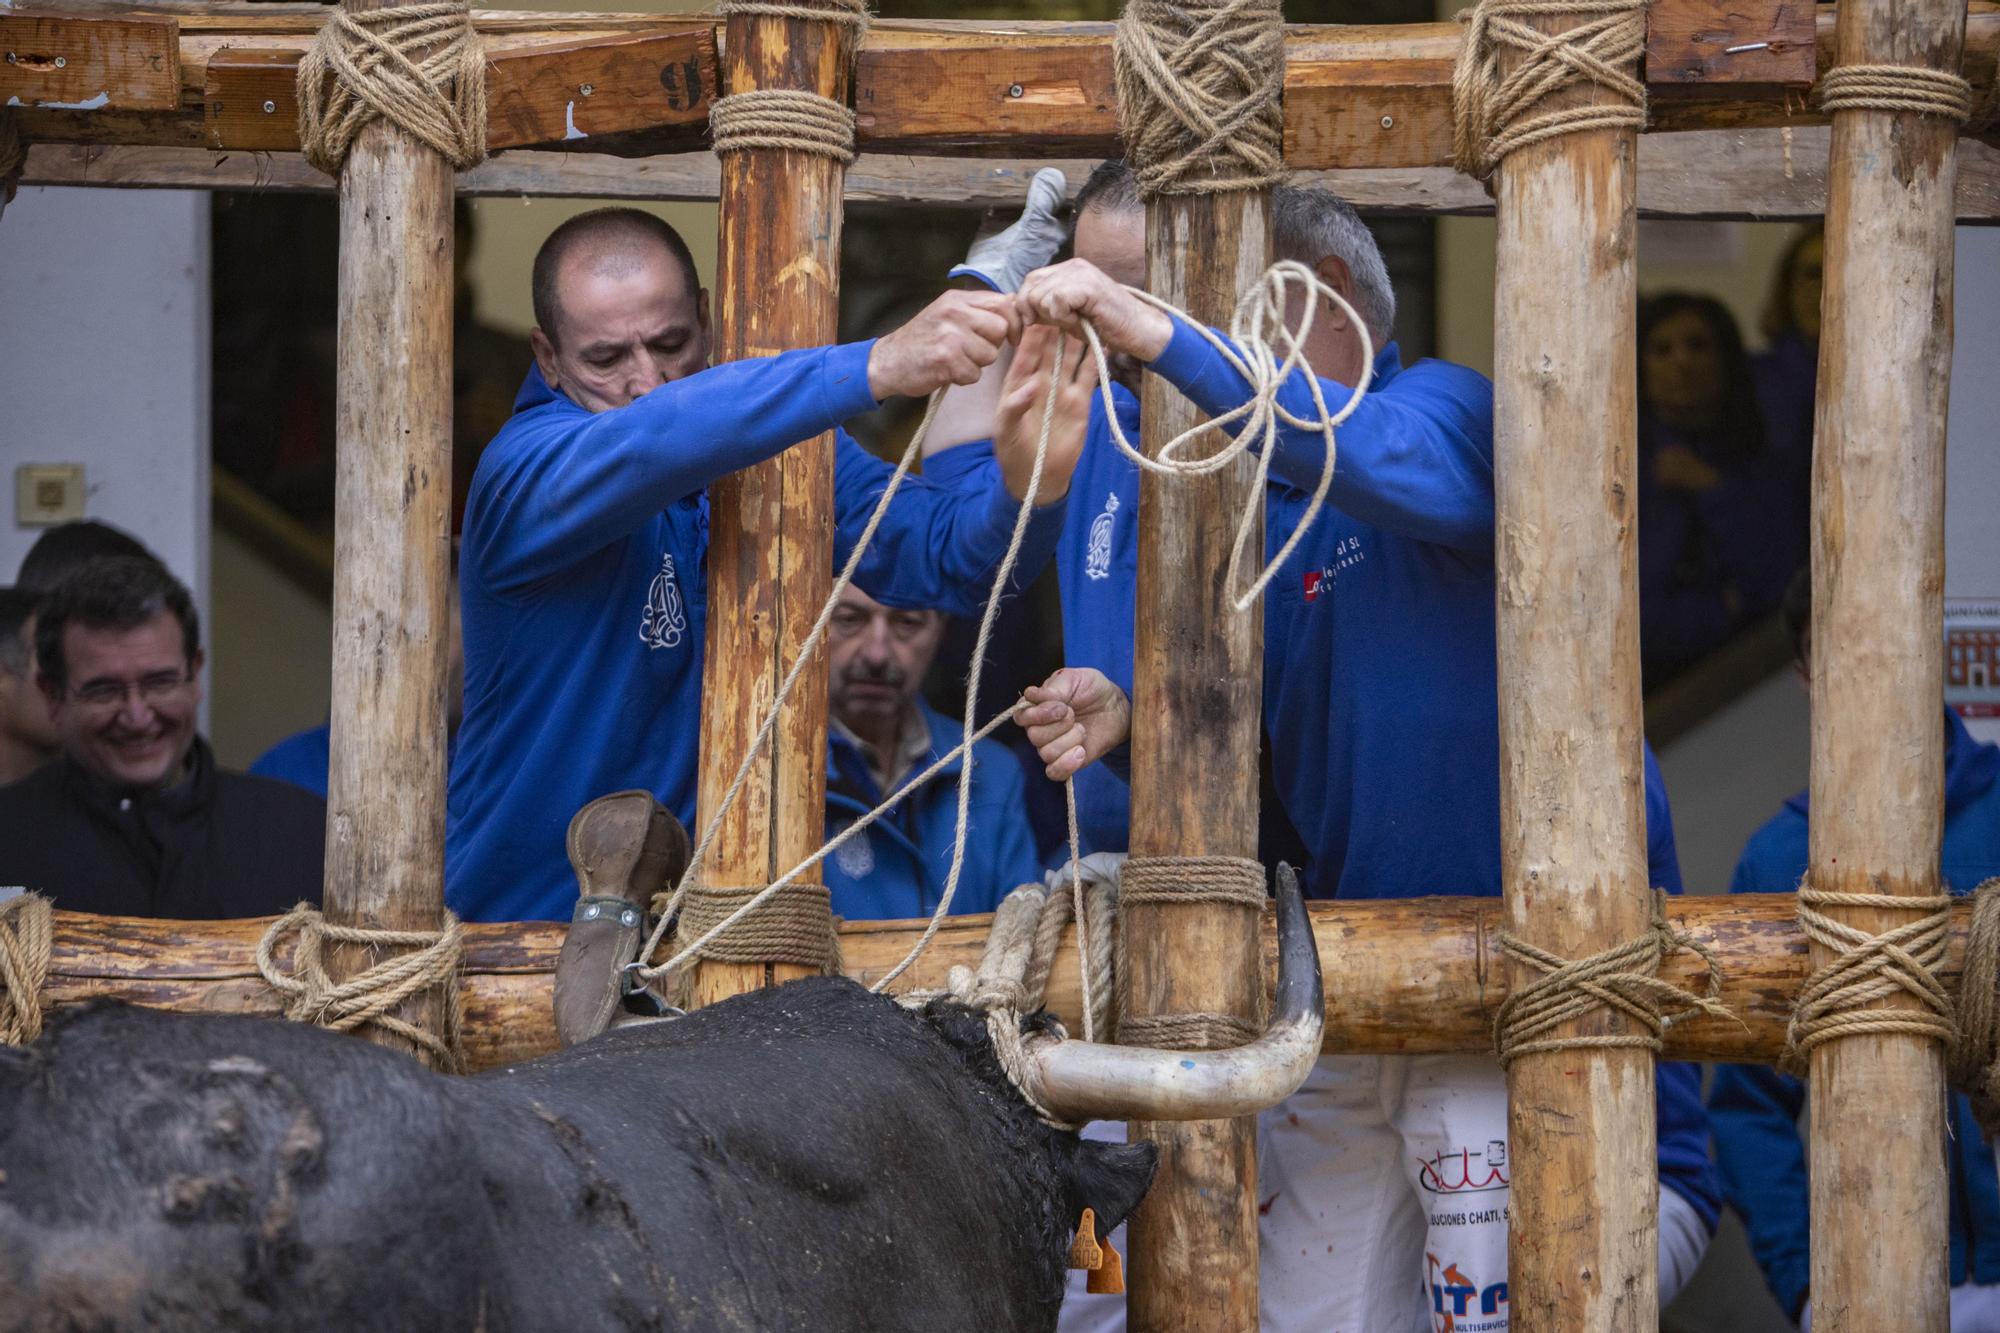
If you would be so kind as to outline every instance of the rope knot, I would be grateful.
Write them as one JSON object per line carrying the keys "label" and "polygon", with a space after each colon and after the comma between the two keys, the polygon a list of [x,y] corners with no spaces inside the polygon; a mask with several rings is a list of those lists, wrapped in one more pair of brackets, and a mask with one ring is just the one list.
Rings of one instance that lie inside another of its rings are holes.
{"label": "rope knot", "polygon": [[1284,61],[1282,19],[1278,0],[1129,0],[1115,32],[1113,54],[1121,130],[1142,198],[1263,189],[1283,179],[1281,99]]}
{"label": "rope knot", "polygon": [[[1797,919],[1810,940],[1834,951],[1837,956],[1811,974],[1798,996],[1788,1028],[1783,1068],[1803,1075],[1811,1051],[1824,1042],[1851,1035],[1896,1033],[1952,1043],[1956,1029],[1953,1002],[1933,971],[1943,962],[1951,926],[1950,895],[1913,896],[1819,891],[1802,882],[1798,892]],[[1820,908],[1841,907],[1924,912],[1923,916],[1880,934],[1872,934],[1826,915]],[[1897,995],[1916,1000],[1918,1009],[1863,1007]]]}
{"label": "rope knot", "polygon": [[[1599,129],[1642,129],[1646,120],[1646,88],[1634,72],[1646,39],[1645,0],[1481,0],[1462,17],[1467,26],[1453,75],[1454,163],[1458,171],[1485,180],[1511,152],[1561,135]],[[1589,84],[1607,100],[1543,110],[1542,103],[1581,84]],[[1567,16],[1580,20],[1573,26],[1553,34],[1538,29],[1531,19]],[[1519,61],[1510,72],[1502,73],[1502,52],[1517,52]]]}
{"label": "rope knot", "polygon": [[41,992],[47,981],[52,947],[52,909],[49,900],[36,894],[21,893],[0,903],[0,992],[0,1044],[27,1045],[40,1035],[43,1023]]}
{"label": "rope knot", "polygon": [[[462,1001],[456,981],[462,958],[462,924],[447,910],[443,928],[437,931],[391,930],[332,924],[307,903],[274,920],[258,943],[255,961],[266,982],[286,997],[285,1017],[348,1033],[366,1025],[391,1033],[426,1053],[434,1066],[450,1072],[462,1068]],[[325,968],[324,951],[328,942],[396,951],[343,982],[335,983]],[[405,1020],[396,1012],[404,1003],[433,988],[442,989],[445,999],[443,1032],[434,1032]],[[276,959],[283,940],[297,936],[289,970]]]}
{"label": "rope knot", "polygon": [[[1504,931],[1496,939],[1504,955],[1543,974],[1509,993],[1493,1020],[1495,1050],[1503,1069],[1525,1054],[1577,1049],[1641,1048],[1658,1053],[1667,1028],[1697,1014],[1740,1021],[1718,1000],[1723,976],[1713,951],[1690,935],[1673,929],[1665,917],[1665,895],[1655,889],[1650,924],[1639,936],[1582,959],[1568,960]],[[1693,950],[1707,963],[1707,987],[1699,996],[1657,976],[1661,961],[1680,949]],[[1630,1018],[1636,1030],[1604,1035],[1552,1036],[1557,1028],[1602,1008]],[[1666,1004],[1680,1005],[1677,1013],[1663,1013]]]}
{"label": "rope knot", "polygon": [[309,164],[335,177],[359,132],[378,116],[395,124],[462,170],[485,158],[486,90],[483,51],[472,29],[467,0],[428,0],[359,14],[336,6],[300,61],[297,76],[300,145]]}

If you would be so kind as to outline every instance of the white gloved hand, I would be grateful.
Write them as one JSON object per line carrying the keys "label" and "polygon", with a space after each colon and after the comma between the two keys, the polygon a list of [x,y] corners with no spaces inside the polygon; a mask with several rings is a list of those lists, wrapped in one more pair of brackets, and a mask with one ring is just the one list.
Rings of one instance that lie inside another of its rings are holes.
{"label": "white gloved hand", "polygon": [[949,277],[969,276],[1004,294],[1015,292],[1027,274],[1046,265],[1065,240],[1065,228],[1054,212],[1066,198],[1067,182],[1061,170],[1046,167],[1033,176],[1023,210],[1016,222],[992,235],[975,239],[964,262],[952,268]]}

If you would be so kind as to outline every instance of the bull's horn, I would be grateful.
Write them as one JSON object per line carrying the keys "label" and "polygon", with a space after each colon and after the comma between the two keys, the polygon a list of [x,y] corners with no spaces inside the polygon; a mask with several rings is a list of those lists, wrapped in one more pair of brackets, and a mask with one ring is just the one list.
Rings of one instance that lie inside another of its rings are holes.
{"label": "bull's horn", "polygon": [[1031,1051],[1029,1066],[1040,1103],[1065,1120],[1116,1119],[1173,1120],[1220,1119],[1256,1113],[1285,1099],[1303,1083],[1321,1052],[1324,1004],[1318,952],[1296,875],[1282,866],[1277,901],[1280,966],[1272,1017],[1264,1034],[1248,1046],[1212,1051],[1184,1051],[1067,1041],[1049,1043]]}

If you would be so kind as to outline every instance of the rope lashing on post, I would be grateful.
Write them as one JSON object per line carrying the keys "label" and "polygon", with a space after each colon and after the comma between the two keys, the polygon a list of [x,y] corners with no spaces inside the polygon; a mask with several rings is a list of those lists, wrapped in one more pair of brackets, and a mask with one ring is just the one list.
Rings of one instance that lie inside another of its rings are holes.
{"label": "rope lashing on post", "polygon": [[840,103],[805,90],[759,89],[723,96],[712,105],[710,115],[712,151],[719,154],[757,149],[781,149],[830,158],[846,166],[855,161],[855,113]]}
{"label": "rope lashing on post", "polygon": [[1815,88],[1820,109],[1828,114],[1844,110],[1866,109],[1940,116],[1962,125],[1971,119],[1974,109],[1972,84],[1958,74],[1922,67],[1884,64],[1854,64],[1834,67],[1822,76]]}
{"label": "rope lashing on post", "polygon": [[[1132,856],[1125,861],[1120,880],[1119,906],[1121,914],[1135,904],[1230,904],[1260,913],[1268,902],[1264,866],[1250,859],[1222,856]],[[1255,1040],[1262,1030],[1260,1019],[1210,1011],[1152,1015],[1133,1014],[1128,1010],[1121,1015],[1118,1031],[1121,1043],[1174,1049],[1205,1050],[1241,1046]],[[1130,979],[1128,933],[1121,930],[1118,937],[1119,973]]]}
{"label": "rope lashing on post", "polygon": [[[1634,71],[1646,39],[1645,0],[1481,0],[1462,16],[1468,24],[1453,73],[1454,165],[1461,172],[1485,180],[1507,154],[1562,135],[1600,129],[1642,129],[1646,120],[1646,87]],[[1538,109],[1549,99],[1587,82],[1612,100],[1583,105]],[[1559,33],[1542,32],[1531,19],[1572,16],[1583,21]],[[1503,52],[1518,52],[1519,63],[1503,74]]]}
{"label": "rope lashing on post", "polygon": [[52,907],[48,899],[32,893],[21,893],[0,903],[0,988],[5,989],[0,1001],[0,1044],[23,1045],[33,1042],[41,1034],[43,1019],[40,996],[49,972],[52,949]]}
{"label": "rope lashing on post", "polygon": [[2000,1132],[2000,876],[1982,882],[1972,893],[1973,908],[1962,968],[1958,1002],[1956,1036],[1946,1056],[1950,1083],[1968,1096],[1979,1124],[1989,1138]]}
{"label": "rope lashing on post", "polygon": [[[1834,951],[1837,956],[1812,972],[1798,995],[1788,1027],[1783,1069],[1804,1073],[1811,1050],[1827,1041],[1858,1034],[1902,1034],[1952,1043],[1956,1030],[1953,1001],[1934,971],[1943,962],[1951,926],[1950,895],[1913,896],[1819,891],[1802,882],[1797,894],[1799,924],[1811,941]],[[1924,915],[1878,935],[1828,917],[1821,909],[1833,907],[1920,912]],[[1864,1008],[1896,995],[1916,1001],[1917,1008]]]}
{"label": "rope lashing on post", "polygon": [[1201,195],[1268,188],[1284,179],[1282,96],[1284,65],[1282,19],[1278,0],[1128,0],[1112,41],[1121,132],[1142,199],[1166,195]]}
{"label": "rope lashing on post", "polygon": [[[1658,1053],[1665,1030],[1697,1013],[1741,1022],[1718,998],[1723,978],[1714,952],[1690,935],[1675,930],[1665,918],[1665,893],[1654,890],[1651,921],[1643,934],[1582,959],[1568,960],[1503,930],[1495,941],[1506,956],[1543,974],[1509,993],[1496,1012],[1493,1029],[1496,1054],[1503,1069],[1525,1054],[1581,1049],[1641,1048]],[[1696,994],[1656,975],[1663,959],[1682,949],[1692,950],[1708,964],[1705,994]],[[1551,1036],[1559,1027],[1602,1009],[1625,1016],[1632,1024],[1623,1034]],[[1667,1004],[1679,1006],[1675,1013],[1662,1012]]]}
{"label": "rope lashing on post", "polygon": [[825,886],[793,881],[759,904],[754,914],[747,914],[726,931],[717,928],[739,907],[762,891],[764,886],[702,886],[687,896],[679,929],[684,936],[706,939],[699,956],[710,960],[743,963],[773,962],[806,966],[828,975],[841,971],[841,951],[831,915],[830,891]]}
{"label": "rope lashing on post", "polygon": [[461,170],[476,164],[486,156],[486,102],[485,61],[465,0],[426,1],[359,14],[337,5],[298,64],[299,144],[308,163],[335,177],[362,128],[379,117],[397,125]]}
{"label": "rope lashing on post", "polygon": [[[368,1025],[401,1038],[427,1053],[436,1068],[454,1072],[462,1067],[462,1001],[457,981],[462,954],[462,924],[448,911],[442,931],[387,930],[332,924],[307,903],[274,920],[258,943],[255,960],[266,982],[287,997],[285,1017],[347,1033]],[[324,954],[327,944],[360,946],[372,950],[403,950],[336,984],[325,969]],[[436,1034],[403,1019],[395,1011],[406,1001],[433,987],[443,991],[444,1003],[443,1031]],[[289,970],[276,957],[282,941],[297,936]]]}
{"label": "rope lashing on post", "polygon": [[[804,89],[749,89],[721,97],[713,103],[710,113],[711,147],[717,155],[754,149],[785,150],[825,157],[849,166],[855,159],[856,114],[839,102]],[[866,0],[735,0],[719,7],[721,17],[750,16],[821,22],[848,29],[857,44],[865,34],[871,17]]]}

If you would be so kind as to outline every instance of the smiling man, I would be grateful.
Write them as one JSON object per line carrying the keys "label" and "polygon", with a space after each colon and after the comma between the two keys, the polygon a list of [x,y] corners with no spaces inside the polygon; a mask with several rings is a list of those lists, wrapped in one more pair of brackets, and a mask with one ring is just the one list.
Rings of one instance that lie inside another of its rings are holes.
{"label": "smiling man", "polygon": [[202,661],[198,619],[187,590],[150,557],[114,557],[89,561],[52,588],[38,608],[35,632],[38,679],[61,741],[62,757],[24,780],[0,789],[0,885],[21,886],[46,895],[64,909],[123,915],[202,919],[265,915],[320,896],[325,803],[297,787],[221,770],[196,730]]}

